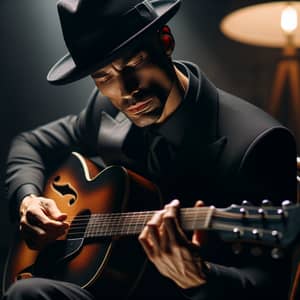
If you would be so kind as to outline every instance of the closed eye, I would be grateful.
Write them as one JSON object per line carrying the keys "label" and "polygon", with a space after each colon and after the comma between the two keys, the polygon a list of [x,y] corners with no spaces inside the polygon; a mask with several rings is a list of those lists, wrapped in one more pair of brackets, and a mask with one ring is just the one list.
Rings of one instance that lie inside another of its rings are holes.
{"label": "closed eye", "polygon": [[127,64],[128,67],[138,68],[144,65],[147,61],[147,60],[143,55],[139,55],[139,56],[135,58],[128,63]]}
{"label": "closed eye", "polygon": [[97,82],[104,83],[109,81],[109,80],[113,78],[112,74],[110,73],[101,73],[97,74],[93,74],[92,76]]}
{"label": "closed eye", "polygon": [[104,76],[96,80],[102,83],[104,83],[109,81],[114,77],[111,75],[108,75]]}

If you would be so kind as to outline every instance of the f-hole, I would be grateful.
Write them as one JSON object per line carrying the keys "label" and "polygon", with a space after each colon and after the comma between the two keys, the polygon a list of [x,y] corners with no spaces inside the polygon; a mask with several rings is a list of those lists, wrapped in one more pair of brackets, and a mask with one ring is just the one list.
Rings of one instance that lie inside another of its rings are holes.
{"label": "f-hole", "polygon": [[63,183],[63,184],[59,182],[61,179],[61,178],[59,175],[54,178],[54,182],[52,184],[53,189],[62,196],[69,195],[73,196],[72,197],[69,201],[69,205],[71,206],[72,205],[76,202],[77,198],[77,194],[75,190],[72,188],[70,184]]}

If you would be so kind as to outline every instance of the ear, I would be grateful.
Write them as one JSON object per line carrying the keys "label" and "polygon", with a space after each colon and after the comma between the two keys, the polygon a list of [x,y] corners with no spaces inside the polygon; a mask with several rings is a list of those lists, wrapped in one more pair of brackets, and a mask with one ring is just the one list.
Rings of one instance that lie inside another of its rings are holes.
{"label": "ear", "polygon": [[169,27],[170,26],[165,25],[158,31],[159,33],[159,37],[161,41],[165,51],[168,56],[171,56],[175,47],[175,40],[173,35]]}

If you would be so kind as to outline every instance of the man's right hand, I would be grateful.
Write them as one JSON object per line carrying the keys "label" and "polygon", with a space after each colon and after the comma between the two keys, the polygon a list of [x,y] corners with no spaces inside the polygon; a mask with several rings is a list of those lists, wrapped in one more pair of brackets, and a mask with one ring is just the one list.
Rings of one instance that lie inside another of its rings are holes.
{"label": "man's right hand", "polygon": [[24,198],[21,203],[20,208],[20,230],[29,248],[34,250],[38,250],[42,249],[45,245],[55,240],[60,236],[64,234],[69,226],[67,222],[66,223],[67,214],[63,213],[58,209],[54,200],[46,198],[33,195],[29,195]]}

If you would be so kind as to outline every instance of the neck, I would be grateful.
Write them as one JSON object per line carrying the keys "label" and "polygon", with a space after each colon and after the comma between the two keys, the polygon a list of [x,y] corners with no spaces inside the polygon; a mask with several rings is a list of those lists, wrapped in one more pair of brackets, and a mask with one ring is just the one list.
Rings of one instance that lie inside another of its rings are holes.
{"label": "neck", "polygon": [[188,86],[188,80],[187,76],[182,73],[176,66],[174,66],[175,72],[177,76],[177,80],[179,85],[180,85],[180,89],[182,90],[183,94],[183,96],[186,91]]}
{"label": "neck", "polygon": [[185,91],[187,90],[188,84],[188,78],[178,69],[174,66],[175,77],[173,82],[172,87],[165,105],[164,111],[159,119],[156,123],[161,123],[169,116],[175,111],[182,101],[184,97]]}

